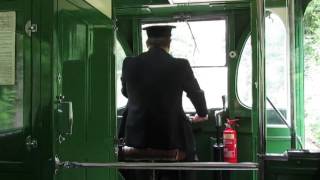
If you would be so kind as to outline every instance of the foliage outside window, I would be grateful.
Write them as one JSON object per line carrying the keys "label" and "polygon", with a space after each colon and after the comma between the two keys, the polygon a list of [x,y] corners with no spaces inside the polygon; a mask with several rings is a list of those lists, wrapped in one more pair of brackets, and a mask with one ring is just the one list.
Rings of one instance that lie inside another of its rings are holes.
{"label": "foliage outside window", "polygon": [[305,118],[305,136],[306,148],[314,150],[320,150],[320,112],[319,108],[320,96],[320,82],[319,84],[320,76],[320,0],[312,0],[306,10],[304,18],[304,25],[305,31],[304,46],[305,80]]}
{"label": "foliage outside window", "polygon": [[0,133],[9,130],[21,128],[23,125],[23,60],[22,56],[19,55],[21,54],[17,54],[16,61],[16,78],[15,85],[0,85]]}
{"label": "foliage outside window", "polygon": [[[205,93],[208,108],[222,108],[222,102],[221,98],[223,95],[227,95],[227,78],[226,55],[226,20],[207,20],[205,21],[176,22],[168,23],[144,24],[143,27],[154,25],[172,25],[177,27],[172,31],[170,54],[178,58],[184,58],[188,60],[193,69],[194,74]],[[184,94],[183,101],[183,106],[185,111],[194,111],[194,108],[188,98]],[[145,44],[147,37],[146,32],[142,31],[143,52],[148,50]]]}

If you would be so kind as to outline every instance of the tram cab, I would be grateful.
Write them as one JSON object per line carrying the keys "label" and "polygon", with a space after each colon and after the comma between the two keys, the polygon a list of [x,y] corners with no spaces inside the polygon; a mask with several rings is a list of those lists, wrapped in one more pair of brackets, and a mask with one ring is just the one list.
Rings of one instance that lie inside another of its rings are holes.
{"label": "tram cab", "polygon": [[[118,180],[124,179],[117,169],[135,168],[142,169],[173,167],[168,164],[163,165],[149,161],[144,164],[126,164],[118,159],[120,142],[118,137],[119,125],[128,100],[121,94],[121,77],[123,61],[126,56],[136,56],[148,50],[146,43],[147,35],[144,27],[156,25],[172,25],[176,27],[172,31],[170,52],[172,56],[187,59],[205,95],[209,114],[208,121],[191,125],[196,143],[198,161],[193,164],[177,164],[175,169],[185,169],[196,172],[196,179],[206,180],[213,179],[248,180],[261,179],[274,180],[297,179],[314,180],[320,177],[320,126],[315,101],[318,97],[312,89],[316,83],[317,61],[319,57],[320,35],[319,10],[320,0],[134,0],[0,0],[0,176],[0,180],[79,180],[97,180],[101,179]],[[221,137],[228,119],[237,119],[237,157],[238,163],[218,162],[214,147]],[[184,93],[182,105],[187,116],[194,116],[196,111]],[[308,118],[313,120],[306,124]]]}

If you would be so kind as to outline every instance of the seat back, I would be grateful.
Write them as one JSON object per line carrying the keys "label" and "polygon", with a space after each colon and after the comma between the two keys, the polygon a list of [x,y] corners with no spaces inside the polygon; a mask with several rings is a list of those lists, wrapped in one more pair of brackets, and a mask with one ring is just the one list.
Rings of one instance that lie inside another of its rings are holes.
{"label": "seat back", "polygon": [[148,148],[143,149],[139,149],[132,147],[124,146],[119,148],[119,160],[122,161],[171,161],[173,162],[185,160],[186,156],[185,152],[182,151],[178,149],[167,150]]}

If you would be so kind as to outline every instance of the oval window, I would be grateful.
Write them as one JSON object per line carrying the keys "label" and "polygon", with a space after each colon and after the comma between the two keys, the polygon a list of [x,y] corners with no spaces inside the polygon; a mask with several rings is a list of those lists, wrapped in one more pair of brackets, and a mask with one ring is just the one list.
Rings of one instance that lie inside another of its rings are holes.
{"label": "oval window", "polygon": [[244,106],[248,107],[252,107],[252,80],[252,51],[251,40],[251,36],[249,36],[246,41],[244,48],[242,52],[238,69],[237,84],[237,94],[240,101]]}

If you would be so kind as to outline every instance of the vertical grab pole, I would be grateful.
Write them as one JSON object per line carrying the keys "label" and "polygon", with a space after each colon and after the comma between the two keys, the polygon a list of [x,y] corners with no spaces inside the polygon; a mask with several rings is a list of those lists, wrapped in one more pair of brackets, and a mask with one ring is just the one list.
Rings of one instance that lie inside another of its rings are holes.
{"label": "vertical grab pole", "polygon": [[295,62],[296,64],[295,57],[295,9],[295,5],[294,7],[295,1],[293,0],[287,0],[288,6],[289,29],[289,44],[290,50],[289,48],[290,54],[290,59],[289,57],[290,63],[290,116],[291,124],[290,128],[291,140],[291,149],[295,149],[297,148],[296,141],[297,137],[296,132],[296,106],[295,79],[296,81],[295,70],[296,67]]}
{"label": "vertical grab pole", "polygon": [[255,20],[256,37],[256,41],[257,49],[256,56],[257,66],[254,68],[257,68],[257,78],[255,84],[257,91],[257,109],[258,131],[257,133],[258,137],[257,139],[259,142],[257,143],[258,147],[257,152],[258,150],[259,173],[259,180],[265,180],[265,166],[266,144],[266,112],[265,114],[266,108],[266,95],[265,66],[266,62],[265,55],[265,0],[255,0],[256,4],[255,8],[256,8],[255,12],[254,12],[256,16],[252,16]]}

